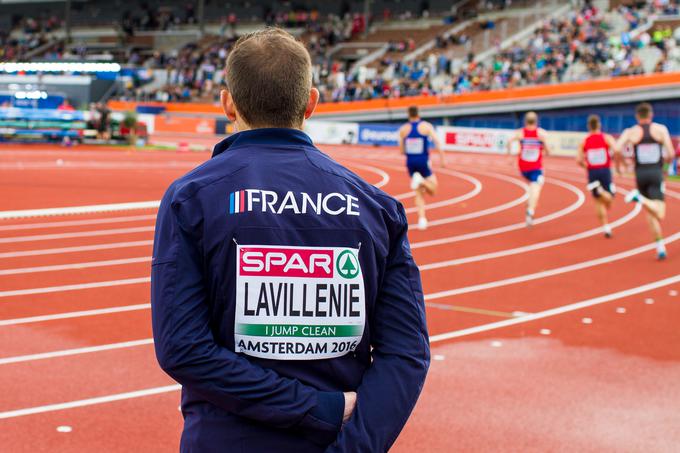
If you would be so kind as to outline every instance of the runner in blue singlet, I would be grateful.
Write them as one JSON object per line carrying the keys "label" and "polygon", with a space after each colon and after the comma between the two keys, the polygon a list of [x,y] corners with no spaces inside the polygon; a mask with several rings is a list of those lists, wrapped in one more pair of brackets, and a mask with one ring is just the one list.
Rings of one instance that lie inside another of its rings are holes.
{"label": "runner in blue singlet", "polygon": [[415,201],[418,211],[418,227],[422,230],[427,227],[427,220],[425,216],[425,207],[424,194],[434,195],[437,189],[437,180],[431,169],[429,158],[430,138],[440,153],[442,168],[445,164],[444,153],[437,137],[433,125],[420,119],[417,107],[413,106],[408,109],[408,122],[399,129],[400,148],[407,158],[406,162],[408,171],[411,178],[411,187],[415,192]]}

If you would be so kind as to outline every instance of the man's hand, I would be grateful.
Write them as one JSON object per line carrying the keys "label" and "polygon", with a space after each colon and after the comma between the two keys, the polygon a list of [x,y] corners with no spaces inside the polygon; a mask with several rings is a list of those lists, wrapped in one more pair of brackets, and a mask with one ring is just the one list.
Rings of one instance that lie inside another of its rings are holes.
{"label": "man's hand", "polygon": [[343,423],[347,422],[351,416],[354,410],[356,405],[357,395],[355,392],[345,392],[344,395],[345,404],[343,416]]}

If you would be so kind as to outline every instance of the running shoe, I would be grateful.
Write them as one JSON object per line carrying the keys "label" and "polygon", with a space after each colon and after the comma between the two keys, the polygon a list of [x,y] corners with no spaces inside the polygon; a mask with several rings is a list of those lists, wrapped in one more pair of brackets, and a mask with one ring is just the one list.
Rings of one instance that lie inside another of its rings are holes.
{"label": "running shoe", "polygon": [[421,185],[424,181],[424,179],[422,175],[418,172],[414,172],[412,176],[411,182],[411,186],[410,186],[412,190],[417,190]]}
{"label": "running shoe", "polygon": [[605,225],[603,228],[604,232],[604,236],[607,238],[612,238],[612,230],[610,226],[609,225]]}
{"label": "running shoe", "polygon": [[428,224],[428,222],[426,218],[424,217],[420,217],[418,223],[418,229],[420,230],[424,230],[427,228]]}
{"label": "running shoe", "polygon": [[533,213],[532,213],[528,210],[526,211],[525,222],[527,227],[531,227],[533,224],[534,219],[533,218]]}
{"label": "running shoe", "polygon": [[658,240],[656,245],[657,255],[657,259],[660,261],[664,260],[667,258],[667,254],[666,250],[665,245],[662,240]]}
{"label": "running shoe", "polygon": [[636,189],[632,189],[625,197],[625,201],[626,203],[635,202],[640,202],[640,192]]}

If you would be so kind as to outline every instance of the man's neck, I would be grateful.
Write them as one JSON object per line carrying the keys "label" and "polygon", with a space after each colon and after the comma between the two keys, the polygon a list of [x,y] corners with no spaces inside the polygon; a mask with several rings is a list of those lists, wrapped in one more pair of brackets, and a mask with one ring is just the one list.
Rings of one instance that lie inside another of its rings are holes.
{"label": "man's neck", "polygon": [[[266,125],[260,126],[252,126],[247,123],[240,118],[237,117],[236,121],[234,121],[235,132],[242,132],[252,130],[271,128],[280,128],[280,126],[270,126]],[[303,130],[303,124],[296,126],[285,127],[289,129]]]}

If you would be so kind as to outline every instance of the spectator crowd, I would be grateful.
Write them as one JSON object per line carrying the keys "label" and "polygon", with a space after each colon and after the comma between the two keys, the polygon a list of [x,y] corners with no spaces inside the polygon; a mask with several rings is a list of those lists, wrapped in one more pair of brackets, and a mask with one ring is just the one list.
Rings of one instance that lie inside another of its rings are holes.
{"label": "spectator crowd", "polygon": [[[502,46],[498,41],[488,43],[495,48],[489,57],[481,58],[470,50],[471,41],[479,38],[484,29],[494,29],[494,20],[486,19],[479,22],[478,36],[471,36],[469,32],[437,36],[431,49],[413,58],[404,58],[416,49],[416,42],[408,36],[387,41],[385,57],[364,65],[354,65],[333,55],[332,49],[341,43],[354,40],[372,27],[372,17],[346,11],[341,15],[322,16],[317,9],[266,10],[263,17],[266,24],[299,29],[312,57],[314,82],[320,89],[322,103],[422,95],[444,95],[606,77],[680,70],[680,29],[652,23],[658,15],[679,15],[678,0],[659,0],[619,6],[613,11],[600,11],[588,0],[567,14],[547,19],[528,36],[517,42]],[[128,78],[122,99],[169,101],[216,100],[224,83],[224,63],[237,37],[237,16],[229,13],[221,19],[218,36],[212,36],[170,51],[139,52],[133,48],[127,55],[125,64],[140,68],[142,74],[154,73],[154,79],[146,85],[146,77]],[[187,2],[180,10],[145,5],[138,9],[123,11],[117,26],[122,39],[128,39],[141,30],[166,30],[182,24],[196,24],[197,15],[192,2]],[[0,60],[13,60],[48,42],[47,35],[61,25],[55,16],[40,19],[24,18],[18,25],[23,32],[21,39],[0,30]],[[54,46],[46,55],[56,58],[85,57],[86,48]],[[429,17],[427,9],[423,6],[420,12],[407,17]],[[390,10],[382,11],[382,21],[392,21]]]}
{"label": "spectator crowd", "polygon": [[[443,95],[605,77],[669,71],[680,68],[680,31],[661,26],[649,29],[645,26],[653,15],[678,14],[676,0],[664,0],[659,2],[640,6],[621,6],[610,12],[600,11],[589,2],[566,15],[546,20],[527,38],[503,48],[496,42],[496,50],[491,58],[481,61],[471,53],[459,55],[472,38],[464,34],[436,37],[433,48],[416,59],[406,60],[400,57],[414,50],[414,42],[408,38],[387,43],[389,57],[365,66],[352,67],[345,62],[329,57],[329,51],[337,44],[360,35],[368,25],[362,15],[330,16],[323,22],[316,11],[272,14],[266,17],[269,24],[305,28],[302,38],[309,48],[314,67],[314,80],[321,92],[322,103],[422,95]],[[130,88],[124,97],[165,101],[216,100],[224,77],[224,62],[236,37],[231,34],[207,45],[190,45],[172,55],[156,55],[142,64],[148,68],[166,68],[167,84],[154,90]],[[479,28],[493,28],[493,23],[483,21]],[[645,61],[652,58],[651,67],[645,67]],[[229,34],[229,28],[223,27],[223,34]]]}

